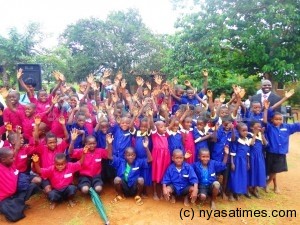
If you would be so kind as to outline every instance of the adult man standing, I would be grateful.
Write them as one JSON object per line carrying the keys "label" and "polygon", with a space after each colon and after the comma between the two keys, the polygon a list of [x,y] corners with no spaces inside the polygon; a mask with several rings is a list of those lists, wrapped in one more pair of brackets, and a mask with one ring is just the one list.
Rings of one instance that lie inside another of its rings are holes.
{"label": "adult man standing", "polygon": [[[257,95],[252,96],[251,103],[254,102],[259,102],[263,105],[261,106],[265,105],[262,103],[266,100],[268,100],[270,102],[270,106],[272,106],[277,103],[277,102],[281,100],[281,97],[277,95],[271,91],[272,87],[272,84],[270,80],[266,80],[266,79],[262,81],[261,88],[262,92],[259,94],[255,94]],[[280,111],[280,108],[278,108],[274,110],[276,111]]]}

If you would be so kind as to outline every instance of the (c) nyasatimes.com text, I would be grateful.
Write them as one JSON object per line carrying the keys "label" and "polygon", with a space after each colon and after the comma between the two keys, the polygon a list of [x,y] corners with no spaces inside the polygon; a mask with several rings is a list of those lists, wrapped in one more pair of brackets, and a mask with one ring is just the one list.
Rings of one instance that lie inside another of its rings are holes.
{"label": "(c) nyasatimes.com text", "polygon": [[195,210],[192,208],[186,208],[185,210],[183,207],[180,211],[180,216],[181,220],[188,219],[192,220],[195,216],[205,218],[209,220],[213,217],[219,218],[226,217],[272,217],[276,218],[277,217],[281,218],[282,217],[287,217],[291,218],[293,217],[297,217],[297,211],[295,210],[250,210],[239,208],[234,209],[230,210]]}

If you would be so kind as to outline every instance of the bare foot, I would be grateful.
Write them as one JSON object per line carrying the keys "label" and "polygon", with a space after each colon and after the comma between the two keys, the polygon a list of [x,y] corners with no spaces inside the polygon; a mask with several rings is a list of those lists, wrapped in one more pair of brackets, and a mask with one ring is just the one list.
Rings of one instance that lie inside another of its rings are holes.
{"label": "bare foot", "polygon": [[269,193],[269,189],[267,185],[265,188],[265,192],[268,193]]}
{"label": "bare foot", "polygon": [[216,210],[216,205],[214,201],[211,201],[211,210]]}
{"label": "bare foot", "polygon": [[153,195],[153,199],[156,201],[159,201],[160,199],[157,194],[158,193],[154,193]]}
{"label": "bare foot", "polygon": [[68,203],[70,207],[74,207],[76,204],[77,203],[73,200],[68,200]]}
{"label": "bare foot", "polygon": [[274,187],[274,193],[279,194],[280,194],[280,189],[279,191],[278,187]]}
{"label": "bare foot", "polygon": [[170,199],[170,203],[175,204],[176,202],[175,196],[172,195]]}
{"label": "bare foot", "polygon": [[232,194],[231,194],[228,200],[232,202],[236,200],[235,199]]}
{"label": "bare foot", "polygon": [[49,205],[50,210],[52,210],[56,207],[56,203],[54,202],[50,202],[50,207]]}
{"label": "bare foot", "polygon": [[189,199],[187,195],[184,199],[184,206],[186,206],[186,207],[190,206],[189,201]]}
{"label": "bare foot", "polygon": [[227,200],[228,200],[228,197],[224,191],[222,194],[222,199]]}

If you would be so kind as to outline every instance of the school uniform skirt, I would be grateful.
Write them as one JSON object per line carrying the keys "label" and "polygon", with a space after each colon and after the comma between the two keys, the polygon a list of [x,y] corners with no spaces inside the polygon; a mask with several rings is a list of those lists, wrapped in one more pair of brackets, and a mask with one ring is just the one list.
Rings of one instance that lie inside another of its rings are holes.
{"label": "school uniform skirt", "polygon": [[278,173],[288,171],[287,163],[286,158],[286,154],[278,154],[267,152],[266,153],[266,165],[267,175],[269,175],[272,173]]}

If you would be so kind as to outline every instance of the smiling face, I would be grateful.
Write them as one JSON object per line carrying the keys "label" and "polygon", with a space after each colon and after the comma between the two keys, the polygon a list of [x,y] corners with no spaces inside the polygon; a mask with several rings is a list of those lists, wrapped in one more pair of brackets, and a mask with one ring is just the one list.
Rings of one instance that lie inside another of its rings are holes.
{"label": "smiling face", "polygon": [[172,157],[172,161],[173,161],[176,167],[178,167],[178,168],[182,166],[184,159],[184,158],[183,154],[181,150],[178,151],[174,150]]}
{"label": "smiling face", "polygon": [[210,159],[210,153],[207,149],[207,151],[202,150],[204,151],[200,151],[199,155],[199,159],[202,165],[207,166]]}
{"label": "smiling face", "polygon": [[128,164],[132,164],[134,161],[136,157],[136,156],[135,152],[133,148],[130,147],[126,149],[125,152],[125,160],[126,160]]}
{"label": "smiling face", "polygon": [[270,92],[272,88],[272,84],[269,80],[266,80],[262,81],[262,86],[261,87],[263,94],[266,94]]}
{"label": "smiling face", "polygon": [[261,104],[258,102],[253,102],[252,104],[251,111],[256,114],[262,113],[261,112],[261,108],[262,110]]}
{"label": "smiling face", "polygon": [[66,167],[66,160],[64,159],[55,159],[55,166],[56,170],[61,171],[63,171]]}
{"label": "smiling face", "polygon": [[272,122],[274,126],[280,126],[283,122],[283,118],[281,114],[275,114],[271,120],[271,122]]}
{"label": "smiling face", "polygon": [[18,103],[19,99],[19,93],[15,91],[11,91],[8,95],[7,98],[11,104],[12,105],[14,106]]}

